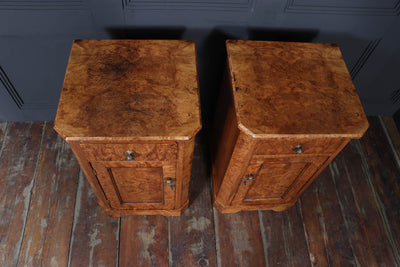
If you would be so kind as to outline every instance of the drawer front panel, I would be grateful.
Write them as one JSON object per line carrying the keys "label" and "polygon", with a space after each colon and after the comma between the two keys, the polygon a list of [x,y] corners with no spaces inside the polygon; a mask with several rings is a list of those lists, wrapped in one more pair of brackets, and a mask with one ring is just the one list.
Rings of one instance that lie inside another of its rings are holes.
{"label": "drawer front panel", "polygon": [[343,139],[305,139],[285,138],[280,139],[273,139],[263,140],[259,141],[256,147],[255,152],[256,155],[281,155],[310,154],[324,154],[328,155],[333,153],[347,140]]}
{"label": "drawer front panel", "polygon": [[177,158],[177,143],[133,143],[131,144],[81,144],[82,149],[87,153],[89,158],[95,161],[154,161],[171,162],[175,162]]}

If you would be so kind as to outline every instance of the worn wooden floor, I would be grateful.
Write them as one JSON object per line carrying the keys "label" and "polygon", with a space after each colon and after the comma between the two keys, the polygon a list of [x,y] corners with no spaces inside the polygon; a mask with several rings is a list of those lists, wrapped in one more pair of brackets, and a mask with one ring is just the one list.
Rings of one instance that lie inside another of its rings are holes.
{"label": "worn wooden floor", "polygon": [[400,136],[390,118],[371,117],[370,121],[371,127],[363,139],[352,141],[306,191],[294,207],[284,212],[261,211],[222,215],[212,208],[210,193],[210,178],[201,141],[197,143],[194,157],[190,195],[191,205],[181,217],[145,216],[132,216],[119,219],[108,217],[99,207],[68,145],[53,131],[51,122],[19,123],[0,123],[0,266],[215,266],[400,266],[400,170],[399,166]]}

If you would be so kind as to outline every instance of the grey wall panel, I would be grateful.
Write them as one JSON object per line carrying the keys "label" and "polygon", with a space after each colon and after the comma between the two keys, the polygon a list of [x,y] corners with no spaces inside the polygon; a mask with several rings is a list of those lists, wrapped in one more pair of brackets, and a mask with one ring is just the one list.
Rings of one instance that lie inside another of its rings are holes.
{"label": "grey wall panel", "polygon": [[15,0],[11,1],[0,1],[0,35],[9,35],[16,36],[31,35],[82,34],[89,34],[94,31],[94,27],[91,16],[90,9],[84,0],[76,0],[72,1],[64,0],[39,1],[35,0]]}
{"label": "grey wall panel", "polygon": [[286,12],[301,13],[314,13],[335,14],[358,15],[368,15],[391,16],[396,16],[400,14],[400,0],[382,0],[378,1],[372,0],[328,0],[324,1],[310,0],[287,0],[287,3],[285,9]]}
{"label": "grey wall panel", "polygon": [[[15,108],[17,108],[22,119],[48,120],[54,118],[59,96],[61,91],[70,48],[72,41],[71,39],[39,38],[29,38],[3,37],[0,43],[0,65],[5,78],[1,79],[8,82],[2,89],[14,103]],[[0,107],[0,112],[4,110],[4,107]],[[34,117],[36,113],[38,117]]]}
{"label": "grey wall panel", "polygon": [[400,85],[400,17],[398,17],[379,42],[373,52],[369,56],[364,65],[360,70],[357,76],[355,77],[354,82],[363,92],[360,96],[367,110],[373,114],[378,114],[393,115],[400,107],[400,100],[397,96]]}
{"label": "grey wall panel", "polygon": [[157,1],[159,0],[123,0],[123,7],[125,20],[127,26],[140,26],[149,25],[158,26],[162,25],[191,27],[198,28],[202,28],[206,27],[211,29],[222,24],[230,25],[247,24],[248,20],[254,13],[258,0],[217,0],[213,1],[207,0],[197,0],[193,1],[183,0]]}
{"label": "grey wall panel", "polygon": [[395,60],[400,54],[400,40],[391,36],[400,33],[390,29],[399,28],[400,0],[267,0],[75,0],[71,1],[63,0],[12,0],[0,2],[0,89],[0,120],[42,120],[54,118],[71,44],[73,39],[100,39],[104,38],[141,39],[176,39],[195,40],[197,45],[199,77],[204,127],[207,128],[212,119],[225,62],[225,39],[239,39],[337,43],[340,47],[361,99],[368,114],[389,114],[398,108],[398,98],[395,90],[400,90],[397,71],[400,67],[400,60]]}

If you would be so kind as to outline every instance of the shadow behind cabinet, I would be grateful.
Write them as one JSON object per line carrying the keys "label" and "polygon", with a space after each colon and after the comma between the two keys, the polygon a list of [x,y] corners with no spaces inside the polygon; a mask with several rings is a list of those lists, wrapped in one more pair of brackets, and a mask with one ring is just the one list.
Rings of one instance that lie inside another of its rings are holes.
{"label": "shadow behind cabinet", "polygon": [[352,138],[360,138],[368,127],[368,122],[339,49],[336,45],[326,44],[296,43],[249,41],[227,41],[228,62],[215,119],[215,125],[211,144],[214,206],[221,212],[228,213],[243,210],[285,210],[293,205],[307,187]]}

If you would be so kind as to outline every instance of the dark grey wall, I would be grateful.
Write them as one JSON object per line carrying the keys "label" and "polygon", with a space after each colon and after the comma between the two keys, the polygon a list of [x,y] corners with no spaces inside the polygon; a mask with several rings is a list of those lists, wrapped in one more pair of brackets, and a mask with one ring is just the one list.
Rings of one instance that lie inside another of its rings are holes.
{"label": "dark grey wall", "polygon": [[391,115],[400,107],[400,0],[327,0],[322,2],[314,0],[108,0],[55,0],[46,2],[34,0],[0,1],[0,120],[16,121],[23,120],[53,120],[55,115],[71,44],[73,39],[129,38],[134,39],[178,39],[195,40],[197,43],[199,75],[204,122],[208,124],[214,109],[225,59],[224,40],[229,39],[274,40],[286,41],[327,42],[339,44],[367,114],[373,115],[382,114]]}

